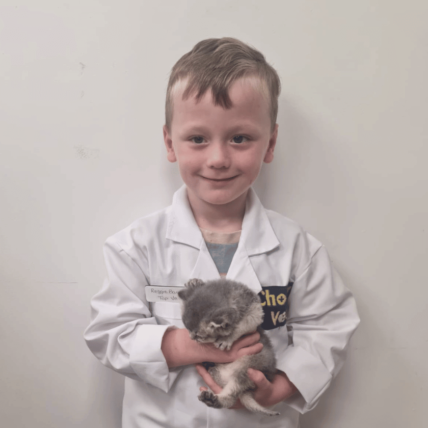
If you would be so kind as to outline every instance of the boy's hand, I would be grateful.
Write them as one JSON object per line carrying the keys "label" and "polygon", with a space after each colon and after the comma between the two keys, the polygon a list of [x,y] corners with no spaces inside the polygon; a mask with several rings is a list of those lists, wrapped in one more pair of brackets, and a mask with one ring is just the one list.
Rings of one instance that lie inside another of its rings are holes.
{"label": "boy's hand", "polygon": [[259,343],[260,335],[257,331],[241,338],[234,342],[230,350],[222,350],[217,348],[214,344],[204,345],[210,348],[210,357],[207,361],[217,363],[228,363],[232,362],[241,357],[246,355],[250,355],[258,353],[263,349],[263,345]]}
{"label": "boy's hand", "polygon": [[174,328],[166,331],[163,338],[161,348],[169,368],[199,363],[206,361],[217,363],[227,363],[232,362],[243,356],[255,354],[261,352],[263,345],[259,343],[260,337],[258,332],[245,336],[235,342],[229,351],[223,351],[216,348],[213,343],[207,344],[200,344],[191,339],[187,330],[183,329]]}
{"label": "boy's hand", "polygon": [[[268,381],[262,372],[254,369],[248,369],[248,374],[250,378],[256,385],[256,389],[254,393],[255,400],[264,407],[269,407],[287,399],[295,393],[297,389],[284,372],[278,371],[274,378],[273,382]],[[223,389],[216,383],[202,365],[197,364],[196,368],[199,374],[208,386],[215,394],[219,394]],[[244,408],[239,399],[231,409],[239,409]],[[200,392],[208,389],[205,387],[201,387]]]}

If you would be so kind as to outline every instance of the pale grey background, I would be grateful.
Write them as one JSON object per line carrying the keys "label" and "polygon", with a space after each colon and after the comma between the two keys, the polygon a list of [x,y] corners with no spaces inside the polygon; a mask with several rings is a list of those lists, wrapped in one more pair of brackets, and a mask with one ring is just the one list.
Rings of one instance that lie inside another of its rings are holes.
{"label": "pale grey background", "polygon": [[89,299],[101,286],[104,270],[101,248],[105,239],[137,218],[168,205],[174,190],[181,184],[175,165],[167,164],[162,138],[164,95],[169,71],[176,60],[202,38],[235,36],[261,50],[281,75],[283,87],[279,116],[280,134],[274,162],[263,170],[256,188],[264,204],[296,220],[326,245],[340,274],[355,294],[362,319],[345,367],[316,409],[302,418],[302,428],[423,427],[428,380],[427,292],[428,136],[428,3],[424,0],[232,1],[50,0],[0,0],[0,161],[1,375],[0,418],[2,426],[43,428],[58,427],[114,428],[120,425],[123,377],[103,367],[87,349],[81,335],[89,320]]}

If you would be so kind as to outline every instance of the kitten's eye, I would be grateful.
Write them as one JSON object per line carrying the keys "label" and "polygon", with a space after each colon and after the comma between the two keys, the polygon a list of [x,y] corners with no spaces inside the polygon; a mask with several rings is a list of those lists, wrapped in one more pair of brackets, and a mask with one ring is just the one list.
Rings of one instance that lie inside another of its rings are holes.
{"label": "kitten's eye", "polygon": [[194,136],[196,137],[192,137],[191,140],[192,141],[197,144],[200,144],[204,142],[204,138],[201,136]]}
{"label": "kitten's eye", "polygon": [[245,141],[243,140],[248,140],[248,138],[242,135],[237,135],[232,138],[232,141],[237,144],[241,144],[241,143]]}

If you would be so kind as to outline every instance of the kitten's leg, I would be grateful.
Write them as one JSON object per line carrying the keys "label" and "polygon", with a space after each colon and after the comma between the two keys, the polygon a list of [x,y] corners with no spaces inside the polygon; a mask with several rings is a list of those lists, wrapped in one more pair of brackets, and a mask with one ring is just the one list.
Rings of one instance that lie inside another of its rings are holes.
{"label": "kitten's leg", "polygon": [[229,408],[233,406],[242,390],[239,385],[236,381],[236,379],[231,379],[226,385],[223,389],[220,394],[215,394],[210,391],[202,391],[198,398],[208,406],[216,408]]}
{"label": "kitten's leg", "polygon": [[239,396],[240,399],[242,404],[249,410],[253,412],[256,412],[264,414],[270,416],[276,416],[281,414],[278,411],[270,410],[260,405],[254,398],[251,392],[246,392]]}
{"label": "kitten's leg", "polygon": [[209,391],[205,391],[200,394],[199,400],[203,402],[208,406],[218,408],[231,408],[239,397],[244,406],[249,410],[271,416],[279,415],[278,412],[265,408],[255,401],[251,391],[255,388],[254,384],[249,378],[247,372],[248,367],[251,365],[252,357],[248,356],[237,360],[234,363],[218,365],[209,369],[209,371],[215,382],[221,386],[224,386],[222,391],[217,395]]}

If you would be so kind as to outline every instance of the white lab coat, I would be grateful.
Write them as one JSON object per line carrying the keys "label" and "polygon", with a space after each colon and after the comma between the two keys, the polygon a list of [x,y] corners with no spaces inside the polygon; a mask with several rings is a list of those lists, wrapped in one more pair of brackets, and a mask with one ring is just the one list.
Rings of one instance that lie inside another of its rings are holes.
{"label": "white lab coat", "polygon": [[181,286],[191,278],[214,279],[219,275],[189,206],[185,185],[175,193],[170,207],[138,220],[106,241],[104,249],[107,277],[101,290],[92,300],[92,319],[84,335],[89,348],[103,364],[126,376],[123,410],[123,428],[259,427],[298,427],[299,415],[313,408],[343,364],[349,341],[359,322],[355,301],[334,271],[324,246],[294,222],[272,211],[264,209],[254,191],[249,191],[239,244],[226,277],[241,282],[259,294],[263,286],[283,286],[293,282],[290,296],[287,325],[267,331],[275,349],[278,368],[285,372],[300,392],[274,407],[282,414],[277,417],[268,417],[243,410],[213,409],[198,401],[199,387],[204,384],[193,366],[169,369],[161,350],[162,336],[170,326],[182,327],[180,303],[158,302],[149,303],[146,299],[145,285]]}

